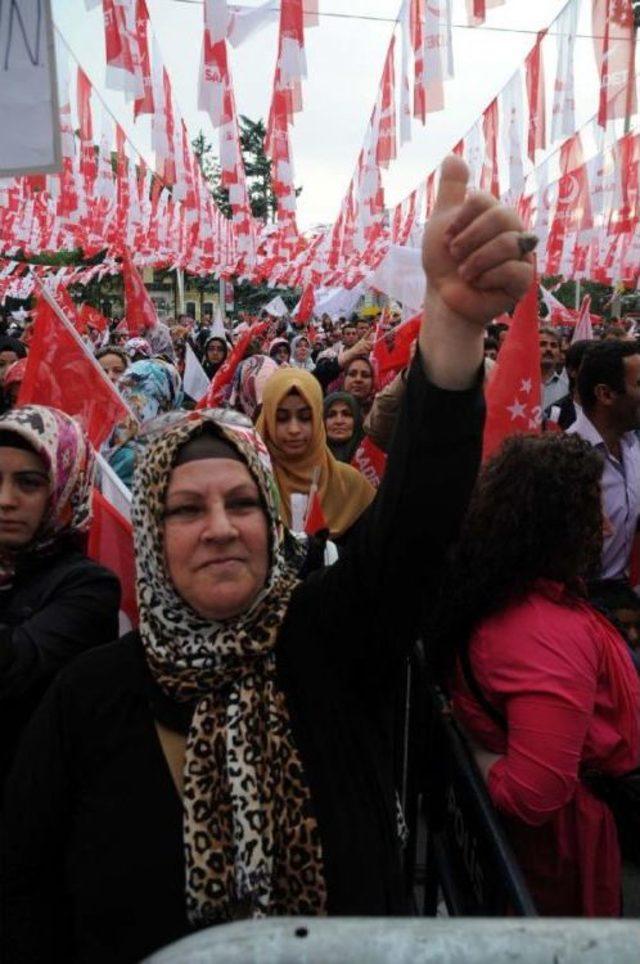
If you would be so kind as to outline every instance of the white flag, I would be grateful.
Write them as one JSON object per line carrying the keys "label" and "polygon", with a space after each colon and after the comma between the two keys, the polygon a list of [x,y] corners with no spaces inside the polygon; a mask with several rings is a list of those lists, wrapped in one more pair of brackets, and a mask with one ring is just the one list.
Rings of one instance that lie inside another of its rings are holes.
{"label": "white flag", "polygon": [[185,393],[192,399],[197,402],[205,395],[210,386],[210,381],[192,349],[187,341],[185,353],[185,366],[183,380],[183,385]]}

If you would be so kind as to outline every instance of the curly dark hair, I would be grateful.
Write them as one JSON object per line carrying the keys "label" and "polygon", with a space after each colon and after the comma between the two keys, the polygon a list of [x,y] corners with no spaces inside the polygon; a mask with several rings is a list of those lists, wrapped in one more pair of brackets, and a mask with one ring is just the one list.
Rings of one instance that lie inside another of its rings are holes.
{"label": "curly dark hair", "polygon": [[540,436],[515,436],[506,440],[496,455],[485,464],[476,484],[445,583],[433,638],[434,671],[444,683],[452,668],[456,651],[467,644],[470,635],[478,622],[526,593],[537,578],[546,578],[564,583],[573,591],[580,592],[581,579],[588,576],[598,564],[602,548],[602,515],[600,486],[603,464],[599,454],[579,436],[551,433]]}

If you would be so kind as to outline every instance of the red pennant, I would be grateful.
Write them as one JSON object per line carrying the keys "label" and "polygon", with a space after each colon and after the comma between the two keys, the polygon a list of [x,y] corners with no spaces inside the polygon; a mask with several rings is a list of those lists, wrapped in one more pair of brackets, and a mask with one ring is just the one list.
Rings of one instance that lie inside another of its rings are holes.
{"label": "red pennant", "polygon": [[541,420],[541,385],[537,290],[539,281],[535,277],[527,293],[517,305],[510,328],[501,348],[496,367],[486,389],[487,415],[484,434],[483,458],[487,459],[496,452],[503,440],[510,435],[536,432],[540,432]]}
{"label": "red pennant", "polygon": [[535,150],[545,150],[546,144],[546,105],[544,67],[541,43],[547,31],[541,31],[537,37],[536,44],[525,60],[526,86],[529,105],[529,118],[527,148],[528,155],[532,162],[535,163]]}
{"label": "red pennant", "polygon": [[394,329],[384,334],[373,343],[372,357],[379,378],[389,372],[398,372],[409,364],[411,348],[418,334],[422,317],[418,315],[410,319]]}
{"label": "red pennant", "polygon": [[126,316],[126,327],[131,337],[139,336],[156,325],[157,319],[155,308],[146,288],[132,260],[129,250],[125,247],[123,251],[122,262],[122,270],[125,294]]}
{"label": "red pennant", "polygon": [[119,578],[122,592],[121,601],[121,608],[133,627],[137,626],[138,616],[135,586],[135,563],[132,526],[130,522],[95,488],[93,494],[93,515],[88,539],[87,554],[90,558],[114,572]]}
{"label": "red pennant", "polygon": [[44,298],[40,298],[37,307],[35,329],[30,345],[26,371],[19,394],[18,404],[37,404],[55,407],[72,416],[77,417],[84,427],[94,447],[98,449],[110,434],[116,424],[131,417],[131,413],[93,356],[85,346],[69,322],[60,318]]}
{"label": "red pennant", "polygon": [[305,324],[310,320],[313,315],[315,306],[315,297],[313,285],[307,285],[304,290],[296,309],[294,313],[297,320]]}
{"label": "red pennant", "polygon": [[386,465],[387,456],[374,443],[366,434],[354,455],[351,464],[376,488],[378,488],[383,477]]}
{"label": "red pennant", "polygon": [[313,486],[311,491],[304,526],[304,530],[307,535],[315,535],[321,532],[328,531],[329,527],[322,508],[320,497],[317,487]]}

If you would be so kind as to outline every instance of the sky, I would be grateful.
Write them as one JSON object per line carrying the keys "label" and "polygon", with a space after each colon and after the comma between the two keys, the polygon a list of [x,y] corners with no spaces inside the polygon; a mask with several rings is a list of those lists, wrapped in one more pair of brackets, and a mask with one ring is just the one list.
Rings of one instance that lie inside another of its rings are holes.
{"label": "sky", "polygon": [[[295,181],[304,188],[298,200],[298,225],[304,230],[318,223],[333,223],[352,175],[378,89],[386,52],[401,4],[400,0],[320,0],[320,24],[305,32],[308,74],[303,83],[303,111],[296,116],[292,139]],[[428,116],[426,126],[413,121],[411,142],[400,149],[397,158],[383,175],[387,205],[392,207],[406,196],[435,168],[508,80],[534,44],[536,31],[547,26],[564,6],[565,0],[507,0],[503,7],[488,13],[486,28],[468,28],[464,0],[453,0],[455,78],[445,86],[445,110]],[[202,4],[197,0],[147,0],[152,27],[173,83],[174,94],[192,137],[201,129],[214,144],[218,143],[207,114],[197,110],[197,88],[202,30]],[[104,40],[101,7],[87,12],[83,0],[52,0],[54,21],[95,86],[101,90],[109,106],[142,154],[151,158],[148,118],[133,122],[132,110],[120,93],[105,90]],[[229,50],[238,111],[254,119],[267,117],[272,88],[278,25],[268,26],[237,48]],[[596,108],[592,40],[586,35],[576,42],[578,125],[590,117]],[[583,1],[579,32],[589,34],[587,3]],[[547,86],[552,83],[554,66],[552,57],[547,65]],[[400,32],[397,28],[396,59],[400,62]],[[259,0],[244,0],[244,6],[259,6]]]}

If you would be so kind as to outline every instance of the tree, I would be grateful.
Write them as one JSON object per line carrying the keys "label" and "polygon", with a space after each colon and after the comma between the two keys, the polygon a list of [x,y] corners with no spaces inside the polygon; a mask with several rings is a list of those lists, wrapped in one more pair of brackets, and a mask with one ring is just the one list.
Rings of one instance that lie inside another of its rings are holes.
{"label": "tree", "polygon": [[[240,140],[247,182],[247,188],[251,210],[253,217],[266,223],[276,221],[277,201],[272,188],[271,161],[266,155],[264,149],[265,127],[262,120],[254,121],[241,114],[240,119]],[[194,152],[199,161],[205,179],[209,185],[214,199],[226,217],[231,217],[228,191],[221,186],[221,171],[219,162],[213,151],[213,147],[206,139],[202,130],[192,142]],[[302,187],[296,189],[296,197],[302,192]]]}
{"label": "tree", "polygon": [[[262,120],[253,121],[248,117],[240,115],[240,139],[250,205],[253,217],[266,223],[275,221],[277,212],[277,200],[273,192],[271,171],[272,163],[264,151],[265,126]],[[201,130],[191,144],[217,205],[226,217],[231,217],[228,191],[222,187],[219,161],[213,152],[212,144],[208,142]],[[244,282],[240,284],[236,282],[234,286],[234,297],[235,311],[246,311],[255,315],[263,305],[279,294],[291,309],[300,297],[296,289],[282,288],[274,289],[265,284],[255,285]],[[199,283],[210,285],[209,276]],[[296,197],[302,192],[302,187],[296,189]]]}

